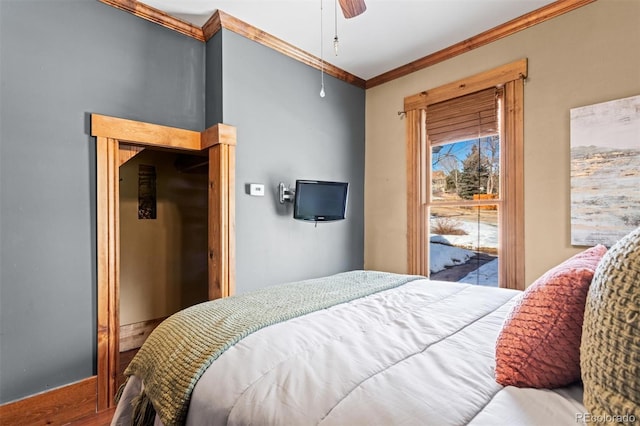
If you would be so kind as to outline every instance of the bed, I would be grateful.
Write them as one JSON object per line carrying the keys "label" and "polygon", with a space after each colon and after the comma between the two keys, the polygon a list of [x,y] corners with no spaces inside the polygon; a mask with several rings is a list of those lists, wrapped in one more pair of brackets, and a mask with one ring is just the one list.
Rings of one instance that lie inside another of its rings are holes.
{"label": "bed", "polygon": [[586,249],[546,272],[523,292],[431,280],[422,277],[373,271],[351,271],[327,277],[279,285],[244,294],[199,304],[172,315],[154,330],[124,373],[129,377],[119,396],[112,424],[263,425],[573,425],[583,423],[636,424],[640,417],[640,226],[609,248],[599,245]]}
{"label": "bed", "polygon": [[[214,347],[215,359],[206,359],[195,374],[183,380],[186,385],[174,386],[171,381],[162,382],[169,370],[175,371],[180,357],[190,357],[190,345],[198,345],[203,337],[215,333],[198,325],[193,341],[185,340],[182,332],[173,332],[173,337],[150,338],[143,347],[168,344],[162,350],[168,367],[150,373],[146,368],[154,362],[146,360],[139,365],[144,372],[139,374],[130,366],[127,374],[131,374],[121,394],[112,425],[139,423],[205,425],[316,425],[501,425],[574,425],[584,422],[586,410],[582,402],[582,385],[578,382],[551,389],[504,386],[496,382],[495,371],[496,342],[508,315],[523,298],[520,291],[430,280],[423,277],[368,271],[351,271],[329,277],[329,281],[357,287],[363,283],[383,281],[393,284],[375,285],[359,294],[335,297],[334,288],[327,290],[333,300],[317,309],[296,309],[284,316],[278,314],[259,325],[249,325]],[[160,400],[180,386],[188,391],[178,415],[155,406],[140,409],[140,399],[150,388],[147,384],[159,379],[156,394]],[[247,317],[251,314],[237,315],[236,306],[226,309],[224,303],[248,297],[242,295],[209,303],[218,312],[229,311],[209,321],[225,329],[229,317]],[[317,288],[328,279],[316,279],[264,289],[253,299],[259,301],[275,288],[279,300],[294,287]],[[306,303],[307,295],[303,297],[282,304]],[[271,306],[265,302],[257,310],[267,311]]]}

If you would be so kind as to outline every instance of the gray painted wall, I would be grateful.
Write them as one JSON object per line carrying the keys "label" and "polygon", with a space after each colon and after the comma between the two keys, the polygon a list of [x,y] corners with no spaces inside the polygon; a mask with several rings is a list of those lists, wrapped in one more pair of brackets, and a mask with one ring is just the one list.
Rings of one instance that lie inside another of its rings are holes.
{"label": "gray painted wall", "polygon": [[89,135],[88,114],[93,112],[197,130],[204,129],[204,44],[93,0],[66,0],[46,1],[0,0],[0,390],[1,403],[95,375],[96,325],[96,283],[95,142]]}
{"label": "gray painted wall", "polygon": [[[326,98],[319,98],[321,72],[225,29],[216,36],[222,36],[222,88],[223,122],[237,127],[238,135],[236,177],[237,292],[241,293],[268,285],[326,275],[348,270],[363,268],[364,238],[364,116],[365,90],[325,75]],[[292,205],[280,205],[277,200],[277,186],[280,181],[293,186],[296,179],[317,179],[349,182],[349,195],[346,221],[317,224],[292,219]],[[245,185],[250,183],[265,183],[266,197],[255,197],[245,194]],[[217,122],[215,111],[207,110],[206,119],[207,127]],[[216,44],[209,47],[207,52],[218,49],[218,41],[214,39]],[[214,79],[208,67],[207,81]]]}
{"label": "gray painted wall", "polygon": [[[221,121],[238,127],[236,183],[237,278],[239,293],[280,282],[319,276],[363,267],[364,91],[331,77],[325,77],[327,97],[319,98],[320,72],[226,30],[216,35],[207,45],[93,0],[0,0],[0,404],[91,376],[96,372],[96,284],[95,141],[90,137],[89,116],[92,112],[196,130],[200,130]],[[280,180],[293,185],[297,178],[339,180],[351,183],[347,220],[317,225],[292,220],[291,207],[276,203],[276,185]],[[245,194],[245,183],[265,183],[268,195],[259,199]]]}
{"label": "gray painted wall", "polygon": [[206,110],[205,118],[207,127],[223,122],[223,106],[222,101],[223,97],[222,60],[222,31],[218,31],[206,44],[206,68],[205,83],[206,89],[205,106]]}

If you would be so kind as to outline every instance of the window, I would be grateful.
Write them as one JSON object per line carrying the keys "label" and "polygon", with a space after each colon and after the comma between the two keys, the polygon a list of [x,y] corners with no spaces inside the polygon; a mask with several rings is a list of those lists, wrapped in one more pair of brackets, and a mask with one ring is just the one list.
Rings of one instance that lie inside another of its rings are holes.
{"label": "window", "polygon": [[408,266],[409,272],[429,276],[441,267],[444,259],[459,258],[461,263],[473,259],[476,269],[483,264],[487,265],[482,269],[498,272],[483,279],[478,270],[474,275],[434,276],[439,279],[489,284],[488,279],[503,287],[524,289],[523,186],[522,119],[523,79],[526,74],[526,59],[475,76],[406,98],[404,107],[407,114],[407,150]]}
{"label": "window", "polygon": [[[427,230],[429,234],[429,247],[428,268],[431,278],[446,281],[457,281],[481,285],[498,286],[499,257],[498,252],[498,215],[502,201],[499,189],[499,135],[449,143],[442,145],[432,145],[430,150],[432,183],[430,197],[427,201],[429,216]],[[444,174],[444,185],[434,183]]]}
{"label": "window", "polygon": [[499,259],[498,254],[498,211],[501,203],[500,184],[500,133],[499,118],[502,101],[502,89],[494,87],[427,106],[426,120],[427,151],[431,188],[426,200],[428,208],[428,223],[426,227],[429,242],[427,268],[432,279],[463,282],[481,285],[498,286]]}

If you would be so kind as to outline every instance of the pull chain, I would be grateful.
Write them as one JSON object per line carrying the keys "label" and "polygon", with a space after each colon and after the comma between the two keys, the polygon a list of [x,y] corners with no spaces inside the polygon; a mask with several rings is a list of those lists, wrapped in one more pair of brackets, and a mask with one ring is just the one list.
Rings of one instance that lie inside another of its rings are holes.
{"label": "pull chain", "polygon": [[323,47],[323,0],[320,0],[320,49],[321,71],[321,89],[319,94],[321,98],[325,98],[324,81],[324,70]]}
{"label": "pull chain", "polygon": [[339,41],[338,37],[337,18],[338,14],[337,16],[338,5],[337,0],[335,0],[334,7],[334,19],[335,27],[333,44],[335,56],[338,56]]}

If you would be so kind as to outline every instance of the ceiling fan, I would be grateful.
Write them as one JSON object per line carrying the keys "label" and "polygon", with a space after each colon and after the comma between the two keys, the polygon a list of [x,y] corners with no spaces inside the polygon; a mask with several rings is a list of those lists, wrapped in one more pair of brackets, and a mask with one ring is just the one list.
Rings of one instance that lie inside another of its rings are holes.
{"label": "ceiling fan", "polygon": [[355,17],[361,14],[366,11],[366,6],[364,0],[339,0],[340,5],[344,16],[347,19]]}

